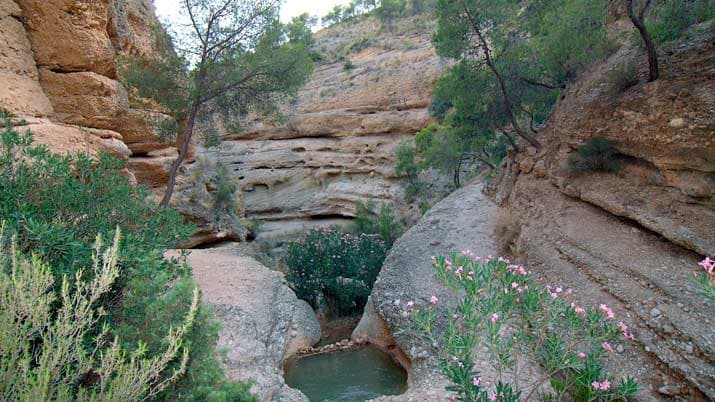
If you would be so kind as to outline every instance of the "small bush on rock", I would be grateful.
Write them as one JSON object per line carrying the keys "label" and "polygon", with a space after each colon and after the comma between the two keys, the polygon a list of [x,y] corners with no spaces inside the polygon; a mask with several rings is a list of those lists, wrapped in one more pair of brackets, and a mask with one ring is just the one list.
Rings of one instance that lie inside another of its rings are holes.
{"label": "small bush on rock", "polygon": [[345,316],[360,313],[377,278],[388,249],[384,241],[377,235],[362,234],[355,236],[332,230],[320,230],[309,231],[304,240],[288,244],[286,262],[289,268],[288,279],[297,296],[311,304],[317,310],[323,301],[332,315]]}
{"label": "small bush on rock", "polygon": [[[571,289],[538,285],[524,267],[512,264],[506,259],[481,259],[468,251],[448,257],[432,257],[436,275],[461,300],[455,308],[437,309],[438,298],[433,295],[428,306],[419,306],[407,301],[405,315],[411,315],[415,335],[421,337],[425,344],[437,347],[442,372],[453,384],[446,389],[455,392],[460,401],[505,401],[532,400],[539,396],[546,400],[602,401],[625,400],[634,395],[638,387],[631,378],[615,379],[604,370],[604,358],[614,352],[613,342],[617,339],[634,339],[627,325],[617,320],[613,311],[605,304],[595,307],[580,306],[573,300]],[[480,350],[487,350],[489,360],[498,374],[498,378],[483,379],[475,369],[474,358]],[[537,362],[546,374],[535,384],[520,378],[519,368],[525,358],[532,362]]]}
{"label": "small bush on rock", "polygon": [[357,234],[379,235],[389,249],[402,234],[402,225],[398,222],[393,209],[389,204],[381,204],[379,210],[372,200],[367,202],[358,202],[356,205],[356,212],[354,220],[355,230]]}
{"label": "small bush on rock", "polygon": [[619,153],[613,143],[605,138],[601,137],[595,137],[590,139],[587,143],[577,149],[575,153],[569,158],[569,170],[573,173],[578,173],[594,171],[601,171],[613,173],[617,173],[621,167],[620,159],[618,159]]}

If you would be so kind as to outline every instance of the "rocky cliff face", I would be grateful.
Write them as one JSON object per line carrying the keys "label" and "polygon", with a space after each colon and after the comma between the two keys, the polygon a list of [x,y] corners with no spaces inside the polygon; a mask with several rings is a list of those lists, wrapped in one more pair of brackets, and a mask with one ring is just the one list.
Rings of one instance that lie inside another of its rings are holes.
{"label": "rocky cliff face", "polygon": [[317,32],[314,50],[325,59],[317,63],[313,76],[295,100],[284,107],[285,120],[282,124],[254,121],[242,133],[226,133],[215,158],[232,169],[240,180],[247,217],[261,221],[262,233],[286,233],[319,224],[339,223],[353,216],[355,202],[372,199],[391,202],[396,199],[400,191],[394,172],[394,149],[402,138],[413,134],[429,123],[428,107],[433,83],[440,75],[444,63],[435,54],[430,42],[433,21],[417,16],[395,24],[389,29],[374,18],[366,18],[354,23],[345,23]]}
{"label": "rocky cliff face", "polygon": [[[117,79],[116,61],[119,56],[144,56],[152,53],[152,36],[157,22],[151,0],[0,0],[0,87],[0,109],[8,110],[17,124],[24,120],[25,128],[33,133],[37,142],[47,144],[53,152],[69,152],[84,151],[92,155],[105,150],[127,162],[129,176],[159,194],[166,184],[168,167],[177,155],[176,146],[161,141],[155,127],[157,121],[170,118],[148,102],[131,96]],[[214,214],[211,193],[211,162],[197,163],[190,157],[185,172],[195,167],[208,168],[196,173],[183,175],[174,205],[199,227],[187,246],[223,239],[241,239],[246,235],[232,214],[228,222]],[[237,194],[237,215],[240,214],[240,194]]]}
{"label": "rocky cliff face", "polygon": [[[548,282],[561,281],[587,295],[586,302],[606,300],[629,318],[638,329],[637,342],[630,357],[640,362],[641,386],[658,398],[673,396],[694,400],[715,398],[715,376],[712,367],[715,357],[715,334],[712,329],[713,306],[702,300],[690,278],[699,258],[715,254],[715,117],[715,89],[713,33],[711,27],[699,27],[684,42],[661,51],[662,77],[654,83],[641,82],[627,88],[613,88],[613,72],[625,63],[643,61],[642,52],[626,47],[588,74],[565,93],[543,133],[545,147],[539,152],[525,153],[505,166],[506,176],[494,194],[496,200],[514,215],[512,251],[519,255]],[[611,139],[622,154],[623,168],[618,174],[596,172],[578,175],[568,174],[567,159],[574,148],[595,135]]]}
{"label": "rocky cliff face", "polygon": [[[148,117],[159,112],[136,107],[130,103],[127,92],[116,79],[116,57],[123,55],[141,55],[151,52],[151,32],[156,21],[151,0],[101,0],[97,1],[77,0],[1,0],[0,5],[0,40],[4,41],[0,55],[0,75],[6,85],[0,86],[0,106],[19,119],[25,119],[38,142],[49,144],[53,152],[86,151],[90,153],[108,150],[113,154],[128,161],[129,169],[142,183],[157,184],[143,178],[162,176],[165,155],[175,153],[173,146],[159,143]],[[150,152],[159,152],[161,157],[155,157]]]}
{"label": "rocky cliff face", "polygon": [[213,249],[193,250],[187,259],[191,266],[194,277],[202,292],[202,301],[212,307],[222,326],[217,347],[227,352],[223,358],[229,380],[253,383],[251,390],[262,401],[303,402],[308,400],[302,393],[287,386],[283,377],[283,364],[300,349],[312,346],[320,339],[320,326],[313,310],[305,301],[299,300],[286,284],[282,274],[269,269],[250,257],[246,257],[238,247],[222,247]]}

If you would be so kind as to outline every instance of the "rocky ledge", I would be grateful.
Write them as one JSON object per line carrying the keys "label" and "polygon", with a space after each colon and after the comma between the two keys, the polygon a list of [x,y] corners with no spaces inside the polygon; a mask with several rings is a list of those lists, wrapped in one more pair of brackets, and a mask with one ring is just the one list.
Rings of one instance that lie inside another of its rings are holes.
{"label": "rocky ledge", "polygon": [[202,301],[212,307],[222,327],[217,348],[226,351],[224,359],[228,378],[232,380],[253,383],[251,390],[262,401],[301,402],[308,401],[302,393],[287,386],[283,377],[282,368],[285,361],[296,354],[299,350],[311,347],[320,340],[320,327],[314,312],[308,304],[298,299],[286,283],[282,274],[267,268],[252,258],[244,256],[237,247],[228,246],[213,249],[193,250],[188,257],[195,279],[202,292]]}

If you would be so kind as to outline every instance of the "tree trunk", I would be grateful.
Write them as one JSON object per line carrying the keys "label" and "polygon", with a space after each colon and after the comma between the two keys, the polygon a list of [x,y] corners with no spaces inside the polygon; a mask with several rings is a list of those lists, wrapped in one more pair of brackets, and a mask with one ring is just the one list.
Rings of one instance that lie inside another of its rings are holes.
{"label": "tree trunk", "polygon": [[498,80],[500,90],[502,94],[504,106],[507,114],[512,125],[517,134],[526,140],[532,145],[537,148],[541,148],[541,144],[532,136],[526,133],[520,126],[513,111],[513,107],[507,91],[504,78],[496,66],[491,57],[491,52],[488,44],[468,7],[462,2],[461,3],[462,7],[467,15],[474,31],[478,38],[488,66]]}
{"label": "tree trunk", "polygon": [[508,140],[515,152],[519,152],[519,149],[516,143],[512,137],[505,131],[501,129],[499,129],[499,133],[500,131]]}
{"label": "tree trunk", "polygon": [[168,206],[174,191],[178,171],[184,160],[188,152],[195,125],[195,122],[199,106],[200,106],[199,99],[197,98],[192,105],[187,126],[187,129],[181,145],[177,159],[172,164],[168,176],[167,188],[163,198],[159,204],[162,208]]}
{"label": "tree trunk", "polygon": [[631,21],[638,31],[645,45],[648,56],[649,70],[649,82],[653,82],[659,78],[659,68],[656,48],[651,36],[644,24],[643,16],[651,1],[647,1],[640,13],[636,15],[633,8],[633,0],[626,0],[628,14]]}

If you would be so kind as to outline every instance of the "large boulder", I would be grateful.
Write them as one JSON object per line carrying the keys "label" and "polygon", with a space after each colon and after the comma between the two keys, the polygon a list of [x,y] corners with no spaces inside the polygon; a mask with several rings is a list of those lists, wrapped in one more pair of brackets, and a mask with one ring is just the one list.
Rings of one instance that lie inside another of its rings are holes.
{"label": "large boulder", "polygon": [[[408,392],[402,396],[385,398],[390,401],[415,400],[447,400],[454,397],[445,391],[448,382],[441,374],[436,350],[407,331],[411,327],[410,318],[405,313],[408,300],[424,306],[429,304],[431,296],[436,295],[440,301],[438,309],[456,305],[456,298],[435,278],[430,256],[445,255],[466,249],[483,256],[497,253],[498,245],[494,235],[497,224],[497,207],[481,193],[482,185],[472,184],[464,187],[437,204],[424,215],[422,219],[397,241],[387,258],[373,290],[364,316],[353,334],[355,340],[367,340],[387,350],[399,359],[400,349],[411,363],[409,369]],[[487,353],[480,353],[475,363],[486,384],[493,383],[497,378],[497,374],[486,357]],[[524,378],[536,380],[540,376],[538,365],[524,366],[520,373]]]}
{"label": "large boulder", "polygon": [[282,373],[283,363],[299,349],[316,344],[320,337],[320,327],[314,312],[305,302],[298,300],[293,292],[287,285],[282,274],[267,268],[252,258],[241,255],[239,248],[223,247],[214,249],[192,250],[188,258],[196,281],[202,292],[202,301],[213,307],[222,326],[218,346],[218,350],[225,350],[225,364],[229,380],[253,382],[252,391],[263,401],[307,401],[304,395],[286,385]]}

